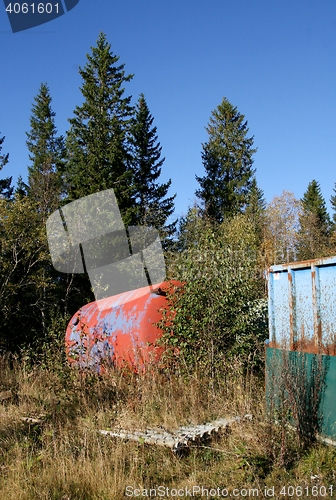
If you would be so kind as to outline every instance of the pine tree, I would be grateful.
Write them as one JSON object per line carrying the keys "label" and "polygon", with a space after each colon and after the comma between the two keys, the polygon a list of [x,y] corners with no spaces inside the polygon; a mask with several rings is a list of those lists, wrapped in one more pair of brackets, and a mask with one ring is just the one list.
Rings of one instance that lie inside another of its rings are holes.
{"label": "pine tree", "polygon": [[[0,179],[0,197],[3,197],[7,199],[10,199],[13,193],[13,187],[11,187],[12,177],[8,177],[4,179]],[[8,163],[9,159],[9,154],[1,154],[2,148],[3,142],[4,144],[5,137],[1,137],[3,138],[0,138],[0,172],[4,166]]]}
{"label": "pine tree", "polygon": [[335,228],[336,226],[336,183],[334,184],[334,188],[333,190],[335,194],[331,196],[330,201],[333,211],[334,212],[332,217],[333,221],[333,224]]}
{"label": "pine tree", "polygon": [[27,134],[27,144],[29,151],[29,157],[31,164],[28,168],[28,194],[37,204],[38,210],[41,216],[44,223],[48,216],[58,207],[60,200],[60,175],[63,167],[64,153],[65,153],[63,136],[57,136],[57,131],[54,120],[55,114],[51,107],[51,97],[47,85],[43,83],[40,87],[39,92],[34,99],[35,102],[32,107],[32,114],[30,120],[30,130]]}
{"label": "pine tree", "polygon": [[326,203],[323,197],[319,183],[314,179],[308,186],[301,201],[302,207],[302,213],[300,217],[300,227],[298,243],[298,258],[301,260],[326,256],[330,253],[329,242],[331,223],[329,215],[326,207]]}
{"label": "pine tree", "polygon": [[248,202],[254,171],[252,167],[253,163],[252,155],[257,151],[253,147],[253,137],[247,138],[248,128],[243,115],[224,97],[221,103],[213,112],[208,125],[206,129],[209,135],[209,141],[203,145],[202,159],[206,172],[204,177],[195,176],[201,187],[196,192],[196,196],[201,199],[204,204],[204,213],[218,222],[222,222],[224,218],[244,211]]}
{"label": "pine tree", "polygon": [[125,75],[124,65],[117,65],[119,57],[113,54],[104,34],[100,33],[96,47],[92,47],[92,53],[87,55],[87,62],[84,68],[80,68],[79,72],[83,80],[81,91],[84,98],[83,104],[75,108],[74,117],[70,119],[70,129],[67,136],[67,154],[68,160],[67,167],[64,177],[66,184],[67,200],[71,201],[107,189],[113,188],[126,226],[132,222],[133,191],[131,163],[131,158],[127,139],[132,111],[130,104],[130,97],[124,97],[124,84],[130,81],[133,75]]}
{"label": "pine tree", "polygon": [[176,195],[166,198],[169,188],[171,184],[171,180],[165,183],[160,184],[158,181],[165,158],[161,158],[161,153],[162,149],[158,141],[157,132],[157,128],[153,125],[154,119],[149,110],[147,103],[143,94],[140,94],[131,128],[131,138],[133,161],[135,195],[136,209],[134,220],[136,224],[153,226],[160,231],[164,239],[171,237],[174,232],[177,221],[167,225],[167,221],[174,211],[174,200]]}

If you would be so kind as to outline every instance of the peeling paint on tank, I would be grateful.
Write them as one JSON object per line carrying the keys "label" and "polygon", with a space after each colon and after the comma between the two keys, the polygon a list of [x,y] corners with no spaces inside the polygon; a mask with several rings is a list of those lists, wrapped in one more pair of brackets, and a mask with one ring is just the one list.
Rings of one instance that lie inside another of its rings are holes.
{"label": "peeling paint on tank", "polygon": [[66,346],[68,358],[72,364],[100,371],[102,363],[107,363],[119,366],[126,363],[137,369],[143,366],[151,359],[158,360],[163,349],[157,346],[156,342],[161,335],[160,330],[153,324],[158,322],[162,316],[159,310],[167,304],[164,290],[170,283],[176,286],[182,286],[178,281],[157,284],[155,288],[151,290],[147,287],[104,299],[83,306],[73,317],[70,321],[66,333]]}

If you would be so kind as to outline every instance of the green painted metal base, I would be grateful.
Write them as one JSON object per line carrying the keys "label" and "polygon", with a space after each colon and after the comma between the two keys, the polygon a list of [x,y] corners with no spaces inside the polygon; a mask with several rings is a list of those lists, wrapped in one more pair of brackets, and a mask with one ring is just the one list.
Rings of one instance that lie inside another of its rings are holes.
{"label": "green painted metal base", "polygon": [[266,394],[267,410],[279,420],[285,418],[299,429],[302,434],[308,436],[315,435],[317,438],[334,445],[336,441],[336,356],[320,355],[294,351],[289,351],[277,348],[266,347]]}

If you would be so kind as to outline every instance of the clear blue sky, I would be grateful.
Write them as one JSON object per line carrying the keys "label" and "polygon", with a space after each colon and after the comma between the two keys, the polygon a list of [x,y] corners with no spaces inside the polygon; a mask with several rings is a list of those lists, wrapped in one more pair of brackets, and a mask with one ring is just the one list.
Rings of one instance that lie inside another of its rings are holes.
{"label": "clear blue sky", "polygon": [[258,152],[254,156],[257,179],[268,202],[286,188],[300,198],[313,178],[319,181],[328,205],[336,179],[336,0],[154,0],[81,0],[75,8],[60,18],[39,27],[13,34],[2,1],[0,7],[0,134],[6,136],[3,151],[10,153],[10,162],[1,173],[0,177],[12,175],[15,181],[20,173],[26,180],[28,160],[25,132],[29,130],[29,121],[33,100],[42,82],[46,82],[50,89],[59,133],[65,134],[75,106],[82,103],[78,67],[86,64],[86,55],[95,44],[100,31],[105,32],[114,52],[125,65],[126,72],[134,74],[134,79],[126,88],[126,95],[132,95],[135,102],[142,91],[154,117],[166,161],[163,167],[162,180],[172,179],[171,194],[177,192],[176,215],[184,214],[193,200],[197,183],[194,176],[204,174],[201,158],[201,144],[207,140],[205,128],[211,113],[225,96],[246,118]]}

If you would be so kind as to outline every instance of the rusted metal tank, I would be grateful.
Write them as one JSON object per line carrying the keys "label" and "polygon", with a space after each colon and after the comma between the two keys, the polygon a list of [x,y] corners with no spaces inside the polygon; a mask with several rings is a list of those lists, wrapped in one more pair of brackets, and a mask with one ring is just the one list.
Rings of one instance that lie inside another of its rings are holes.
{"label": "rusted metal tank", "polygon": [[83,306],[71,319],[66,330],[66,347],[67,355],[69,362],[82,368],[88,368],[99,373],[103,370],[104,365],[113,365],[119,367],[126,365],[130,366],[136,371],[143,369],[148,362],[158,362],[163,350],[156,343],[162,332],[154,325],[163,317],[159,309],[167,307],[166,291],[168,287],[181,285],[178,281],[161,282],[153,288],[146,287],[112,296]]}
{"label": "rusted metal tank", "polygon": [[329,442],[336,443],[336,257],[332,257],[272,266],[268,271],[269,319],[269,339],[266,343],[266,392],[269,404],[273,396],[279,403],[279,391],[284,389],[288,401],[296,405],[296,414],[302,417],[304,411],[315,418],[320,437]]}

